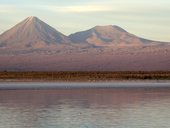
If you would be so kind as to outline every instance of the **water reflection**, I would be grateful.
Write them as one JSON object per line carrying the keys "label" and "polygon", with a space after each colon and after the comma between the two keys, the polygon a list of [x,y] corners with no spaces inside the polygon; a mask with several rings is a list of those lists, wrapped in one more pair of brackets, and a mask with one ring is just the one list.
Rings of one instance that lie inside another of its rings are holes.
{"label": "water reflection", "polygon": [[54,128],[120,128],[141,128],[146,127],[153,128],[157,127],[158,128],[162,127],[166,128],[170,127],[170,89],[136,89],[122,89],[75,89],[63,90],[65,89],[57,90],[9,90],[0,91],[0,128]]}

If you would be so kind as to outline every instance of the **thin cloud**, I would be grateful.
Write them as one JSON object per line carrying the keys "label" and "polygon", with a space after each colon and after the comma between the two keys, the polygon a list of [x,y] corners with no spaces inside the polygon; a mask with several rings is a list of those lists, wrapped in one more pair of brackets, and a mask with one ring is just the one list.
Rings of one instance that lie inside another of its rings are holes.
{"label": "thin cloud", "polygon": [[20,10],[16,7],[12,5],[0,5],[0,13],[16,13],[16,12]]}
{"label": "thin cloud", "polygon": [[77,6],[62,6],[64,7],[58,6],[49,6],[43,7],[51,11],[57,12],[61,12],[70,13],[68,12],[73,13],[82,13],[97,12],[103,12],[112,11],[113,9],[112,7],[108,7],[99,5],[98,6],[96,5],[81,5]]}

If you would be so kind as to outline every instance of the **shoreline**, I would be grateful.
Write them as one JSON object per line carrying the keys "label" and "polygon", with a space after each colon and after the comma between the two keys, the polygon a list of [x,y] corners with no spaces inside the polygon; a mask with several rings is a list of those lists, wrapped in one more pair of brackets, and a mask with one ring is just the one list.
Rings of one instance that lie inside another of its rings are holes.
{"label": "shoreline", "polygon": [[90,71],[92,72],[0,72],[0,89],[61,89],[61,88],[65,89],[70,88],[70,89],[75,88],[118,88],[123,87],[128,88],[145,87],[143,88],[154,87],[170,87],[170,71],[164,72],[160,71],[150,72],[139,72],[141,71],[135,72],[94,72]]}
{"label": "shoreline", "polygon": [[165,80],[157,81],[152,81],[154,80],[149,81],[145,81],[139,80],[141,81],[110,81],[104,82],[106,81],[86,82],[67,82],[59,81],[61,82],[53,81],[28,81],[30,82],[22,81],[6,81],[0,82],[0,90],[23,90],[28,89],[33,90],[50,89],[86,89],[91,89],[111,88],[109,89],[114,88],[170,88],[170,81],[163,81]]}
{"label": "shoreline", "polygon": [[3,71],[5,72],[0,72],[0,81],[5,81],[3,80],[10,81],[51,81],[105,81],[130,80],[170,80],[170,71],[165,72],[163,71],[143,72],[139,71],[120,71],[116,72],[102,71],[104,72],[90,71],[84,72],[78,71],[74,71],[52,72],[18,72],[7,72]]}
{"label": "shoreline", "polygon": [[78,83],[76,82],[81,83],[85,83],[85,82],[89,83],[87,82],[91,83],[106,82],[106,83],[109,82],[170,82],[170,80],[164,80],[154,79],[156,80],[152,79],[145,79],[147,80],[139,79],[117,79],[113,80],[115,79],[111,80],[54,80],[42,79],[44,80],[40,79],[0,79],[0,83],[7,82],[45,82],[60,83],[71,83],[69,82],[74,83]]}
{"label": "shoreline", "polygon": [[169,83],[170,85],[170,80],[139,80],[141,79],[133,80],[124,80],[126,79],[122,80],[38,80],[22,79],[8,79],[4,80],[0,79],[0,84],[3,83]]}

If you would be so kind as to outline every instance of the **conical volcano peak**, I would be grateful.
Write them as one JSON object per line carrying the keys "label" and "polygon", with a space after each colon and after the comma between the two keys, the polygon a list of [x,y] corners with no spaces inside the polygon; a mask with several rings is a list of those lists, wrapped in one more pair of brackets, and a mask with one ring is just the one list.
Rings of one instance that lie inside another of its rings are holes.
{"label": "conical volcano peak", "polygon": [[27,18],[28,20],[32,21],[33,20],[37,20],[38,18],[34,16],[31,16]]}
{"label": "conical volcano peak", "polygon": [[34,16],[31,16],[25,19],[25,21],[29,23],[40,22],[42,22],[39,18]]}
{"label": "conical volcano peak", "polygon": [[34,49],[51,45],[58,44],[64,44],[70,42],[67,36],[66,36],[55,29],[39,19],[37,17],[31,16],[22,21],[9,30],[5,32],[0,36],[1,42],[5,42],[5,43],[7,47],[11,47],[16,46],[14,47],[20,48],[22,44],[22,48],[26,48],[30,47]]}

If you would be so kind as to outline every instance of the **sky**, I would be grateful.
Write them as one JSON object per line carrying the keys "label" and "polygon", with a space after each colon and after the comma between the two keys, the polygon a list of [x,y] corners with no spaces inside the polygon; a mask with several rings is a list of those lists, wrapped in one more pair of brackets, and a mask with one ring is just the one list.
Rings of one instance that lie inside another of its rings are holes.
{"label": "sky", "polygon": [[2,33],[21,21],[30,16],[35,16],[42,20],[56,29],[66,35],[80,31],[89,29],[95,26],[100,25],[116,25],[121,27],[127,31],[141,37],[154,40],[170,42],[170,0],[110,0],[0,0],[0,33]]}

